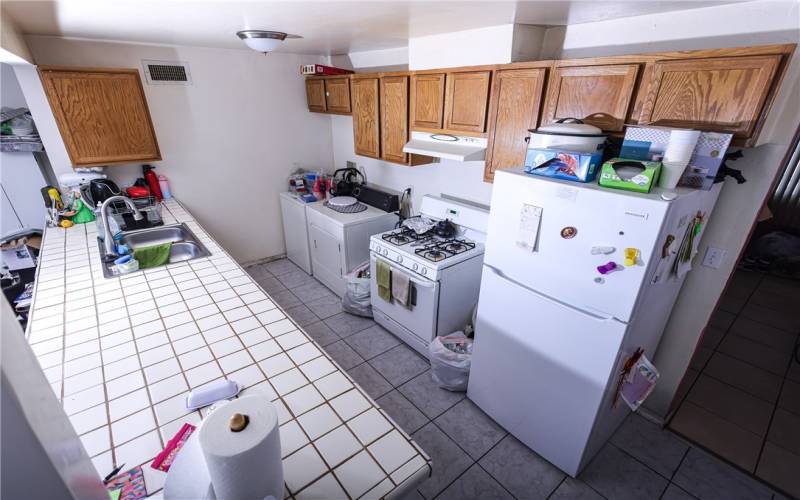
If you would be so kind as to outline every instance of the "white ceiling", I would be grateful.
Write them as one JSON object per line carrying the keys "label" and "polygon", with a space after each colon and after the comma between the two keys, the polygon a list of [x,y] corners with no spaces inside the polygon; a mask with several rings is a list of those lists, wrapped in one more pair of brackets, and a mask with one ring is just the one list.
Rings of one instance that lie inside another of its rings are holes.
{"label": "white ceiling", "polygon": [[267,29],[302,35],[303,39],[288,40],[279,51],[328,55],[407,46],[407,38],[509,23],[548,25],[575,24],[655,13],[706,7],[733,2],[688,0],[658,1],[635,0],[619,1],[357,1],[326,1],[316,2],[294,1],[100,0],[2,0],[3,12],[12,16],[24,34],[46,35],[165,44],[245,49],[234,33],[243,29]]}

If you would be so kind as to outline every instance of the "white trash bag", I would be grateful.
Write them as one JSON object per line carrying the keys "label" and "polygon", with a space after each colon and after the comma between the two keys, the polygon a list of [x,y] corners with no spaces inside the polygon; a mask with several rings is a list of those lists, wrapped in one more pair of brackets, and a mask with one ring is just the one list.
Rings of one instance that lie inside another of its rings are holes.
{"label": "white trash bag", "polygon": [[345,294],[342,299],[342,307],[344,311],[357,315],[367,317],[373,317],[370,295],[369,261],[358,266],[345,276],[346,286]]}
{"label": "white trash bag", "polygon": [[433,379],[441,388],[456,392],[466,391],[470,372],[473,340],[468,338],[461,330],[448,335],[437,337],[429,344],[429,356],[431,364],[431,374]]}

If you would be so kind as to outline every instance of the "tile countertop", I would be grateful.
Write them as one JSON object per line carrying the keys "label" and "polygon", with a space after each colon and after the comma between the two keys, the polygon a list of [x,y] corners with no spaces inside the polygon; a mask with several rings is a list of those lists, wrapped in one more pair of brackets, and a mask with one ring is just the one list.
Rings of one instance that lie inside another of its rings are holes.
{"label": "tile countertop", "polygon": [[127,469],[142,463],[149,495],[161,491],[166,475],[148,464],[185,422],[198,424],[208,410],[186,411],[184,400],[190,390],[224,378],[236,380],[244,389],[241,394],[263,392],[278,407],[287,498],[363,498],[401,497],[431,474],[430,458],[340,367],[319,348],[206,232],[175,199],[164,201],[164,223],[185,222],[210,251],[212,256],[133,273],[120,278],[104,278],[99,262],[95,223],[70,227],[45,229],[27,338],[56,394],[102,478],[120,463]]}

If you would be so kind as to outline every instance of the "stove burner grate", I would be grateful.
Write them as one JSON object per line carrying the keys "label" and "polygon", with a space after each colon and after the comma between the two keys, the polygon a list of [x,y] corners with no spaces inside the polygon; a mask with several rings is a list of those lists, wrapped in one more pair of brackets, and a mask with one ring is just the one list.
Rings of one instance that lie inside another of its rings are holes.
{"label": "stove burner grate", "polygon": [[475,248],[475,243],[466,240],[453,238],[432,243],[421,248],[416,249],[415,253],[433,262],[437,262]]}
{"label": "stove burner grate", "polygon": [[402,246],[412,242],[421,242],[429,240],[431,237],[430,231],[422,234],[418,234],[414,231],[404,227],[390,233],[383,234],[382,239],[396,246]]}

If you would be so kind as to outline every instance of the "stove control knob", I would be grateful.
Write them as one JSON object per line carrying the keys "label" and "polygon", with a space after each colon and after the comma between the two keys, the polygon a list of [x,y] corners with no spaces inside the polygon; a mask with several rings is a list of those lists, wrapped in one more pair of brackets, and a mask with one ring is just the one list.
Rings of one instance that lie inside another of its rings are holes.
{"label": "stove control knob", "polygon": [[388,255],[388,250],[384,248],[382,251],[382,252],[384,256]]}
{"label": "stove control knob", "polygon": [[381,248],[379,244],[378,246],[376,243],[375,248],[376,252],[380,253],[381,252]]}
{"label": "stove control knob", "polygon": [[412,267],[414,271],[417,271],[419,267],[417,263],[414,263]]}
{"label": "stove control knob", "polygon": [[399,254],[396,258],[396,260],[398,263],[402,263],[403,259],[401,255],[400,257]]}
{"label": "stove control knob", "polygon": [[421,273],[424,275],[428,274],[427,273],[427,268],[424,268],[423,266]]}

